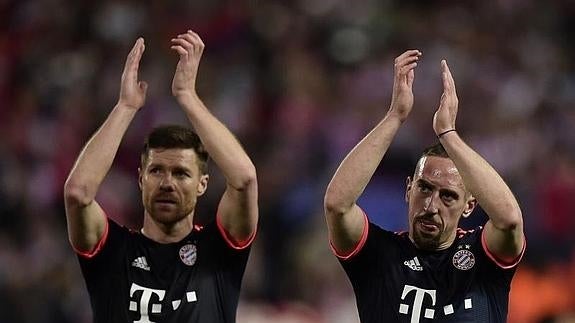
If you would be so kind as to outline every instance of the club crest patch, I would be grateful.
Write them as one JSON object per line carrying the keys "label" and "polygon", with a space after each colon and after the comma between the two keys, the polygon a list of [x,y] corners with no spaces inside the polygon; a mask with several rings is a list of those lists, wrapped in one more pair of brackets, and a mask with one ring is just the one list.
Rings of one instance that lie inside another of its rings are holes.
{"label": "club crest patch", "polygon": [[180,258],[183,263],[188,266],[192,266],[196,263],[197,257],[197,247],[193,244],[186,244],[180,248],[179,253]]}
{"label": "club crest patch", "polygon": [[455,268],[466,271],[470,269],[474,266],[475,262],[475,257],[473,253],[469,250],[465,249],[461,249],[456,252],[453,257],[452,262]]}

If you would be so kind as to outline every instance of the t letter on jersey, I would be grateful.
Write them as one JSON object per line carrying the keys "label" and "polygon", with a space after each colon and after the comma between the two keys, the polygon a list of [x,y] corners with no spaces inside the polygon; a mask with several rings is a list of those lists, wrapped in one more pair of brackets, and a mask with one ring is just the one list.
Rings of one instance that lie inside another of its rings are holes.
{"label": "t letter on jersey", "polygon": [[[436,290],[428,290],[409,285],[405,285],[403,290],[401,299],[405,300],[406,296],[415,290],[416,292],[412,310],[411,323],[418,323],[420,319],[421,315],[422,305],[426,294],[430,294],[432,301],[432,306],[435,306],[436,298]],[[425,310],[424,317],[429,319],[433,319],[435,313],[434,309],[426,308]],[[409,305],[401,303],[398,311],[402,314],[409,314]]]}
{"label": "t letter on jersey", "polygon": [[[152,294],[156,294],[158,296],[158,300],[162,301],[165,295],[165,290],[158,290],[140,286],[134,283],[132,283],[130,290],[130,297],[133,297],[136,291],[142,291],[142,293],[139,304],[141,317],[138,321],[134,321],[134,323],[155,323],[149,320],[149,304]],[[161,313],[161,304],[152,304],[151,313]],[[130,304],[129,311],[138,311],[137,306],[139,305],[135,302],[130,300]]]}

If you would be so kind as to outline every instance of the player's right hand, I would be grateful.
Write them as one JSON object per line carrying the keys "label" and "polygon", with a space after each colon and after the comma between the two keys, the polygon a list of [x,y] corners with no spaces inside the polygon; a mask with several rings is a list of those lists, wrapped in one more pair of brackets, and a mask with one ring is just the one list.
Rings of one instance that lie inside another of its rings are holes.
{"label": "player's right hand", "polygon": [[147,83],[143,81],[138,81],[138,72],[140,60],[145,49],[144,39],[139,37],[127,57],[121,80],[120,94],[119,96],[118,105],[132,109],[139,110],[145,103],[147,88]]}
{"label": "player's right hand", "polygon": [[419,50],[408,50],[395,59],[394,72],[394,81],[391,104],[389,114],[396,115],[402,122],[406,119],[412,109],[414,100],[412,88],[414,77],[414,70],[416,67],[418,61],[422,54]]}

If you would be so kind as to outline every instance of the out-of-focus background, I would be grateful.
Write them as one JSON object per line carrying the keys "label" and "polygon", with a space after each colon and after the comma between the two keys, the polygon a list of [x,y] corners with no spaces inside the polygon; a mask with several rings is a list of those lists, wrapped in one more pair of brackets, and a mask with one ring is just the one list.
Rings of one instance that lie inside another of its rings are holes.
{"label": "out-of-focus background", "polygon": [[[446,57],[454,74],[461,103],[457,126],[463,138],[493,164],[511,186],[523,208],[528,248],[512,287],[509,323],[574,322],[575,306],[575,206],[575,45],[575,2],[567,0],[542,1],[528,0],[443,1],[340,0],[252,1],[0,0],[0,322],[51,323],[90,323],[90,304],[74,253],[68,245],[62,197],[62,185],[78,153],[115,104],[125,56],[139,35],[147,41],[140,74],[150,85],[147,102],[130,127],[98,199],[110,216],[131,228],[138,228],[143,217],[137,182],[138,157],[144,135],[157,124],[186,122],[170,94],[170,83],[178,57],[169,50],[170,38],[190,28],[198,32],[207,44],[199,71],[198,91],[210,109],[239,137],[259,171],[261,225],[245,276],[238,316],[238,323],[289,322],[358,323],[353,293],[343,271],[329,250],[322,208],[324,188],[345,154],[385,115],[391,98],[393,59],[407,49],[419,48],[424,54],[416,71],[414,110],[399,132],[383,162],[360,201],[372,220],[391,230],[406,229],[405,178],[411,174],[421,149],[434,142],[432,117],[441,96],[440,60]],[[200,202],[199,217],[208,221],[223,190],[223,181],[214,165],[209,193]],[[478,211],[463,226],[470,227],[485,222],[485,215]]]}

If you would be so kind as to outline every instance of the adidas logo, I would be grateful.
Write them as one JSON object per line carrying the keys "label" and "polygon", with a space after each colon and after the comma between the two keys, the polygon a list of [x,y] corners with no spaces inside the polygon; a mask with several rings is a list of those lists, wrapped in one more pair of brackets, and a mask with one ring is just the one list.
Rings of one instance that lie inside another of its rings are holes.
{"label": "adidas logo", "polygon": [[409,267],[411,269],[415,271],[423,271],[423,267],[421,266],[419,261],[417,257],[414,257],[413,259],[405,261],[404,264],[405,265]]}
{"label": "adidas logo", "polygon": [[135,267],[148,271],[150,271],[150,267],[148,266],[146,258],[143,256],[142,256],[135,259],[134,260],[131,265],[134,267]]}

